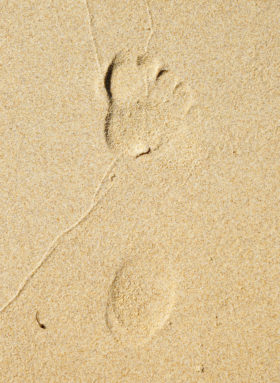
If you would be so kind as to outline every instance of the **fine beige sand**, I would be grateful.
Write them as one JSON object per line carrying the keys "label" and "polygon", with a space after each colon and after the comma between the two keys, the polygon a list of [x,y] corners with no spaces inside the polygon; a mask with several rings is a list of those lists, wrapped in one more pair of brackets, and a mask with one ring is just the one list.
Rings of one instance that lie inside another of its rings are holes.
{"label": "fine beige sand", "polygon": [[201,1],[187,0],[44,0],[1,0],[0,5],[0,383],[11,383],[276,383],[280,383],[280,106],[280,2],[276,0]]}

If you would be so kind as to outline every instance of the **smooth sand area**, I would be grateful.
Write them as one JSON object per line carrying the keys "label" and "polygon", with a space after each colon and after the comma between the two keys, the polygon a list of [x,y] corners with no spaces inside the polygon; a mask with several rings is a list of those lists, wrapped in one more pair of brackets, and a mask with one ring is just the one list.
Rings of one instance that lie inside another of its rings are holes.
{"label": "smooth sand area", "polygon": [[280,194],[280,51],[280,3],[276,0],[234,1],[186,1],[46,0],[5,0],[0,3],[0,322],[0,382],[111,383],[280,383],[280,270],[279,266]]}

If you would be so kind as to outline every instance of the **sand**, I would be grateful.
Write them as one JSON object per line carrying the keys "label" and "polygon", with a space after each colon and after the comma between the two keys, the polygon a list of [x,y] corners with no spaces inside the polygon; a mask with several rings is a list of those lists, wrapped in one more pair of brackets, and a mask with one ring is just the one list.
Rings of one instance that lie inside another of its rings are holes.
{"label": "sand", "polygon": [[234,1],[178,1],[50,0],[42,2],[31,0],[3,0],[0,4],[0,265],[0,382],[171,383],[280,382],[280,271],[279,267],[280,191],[280,106],[279,0]]}

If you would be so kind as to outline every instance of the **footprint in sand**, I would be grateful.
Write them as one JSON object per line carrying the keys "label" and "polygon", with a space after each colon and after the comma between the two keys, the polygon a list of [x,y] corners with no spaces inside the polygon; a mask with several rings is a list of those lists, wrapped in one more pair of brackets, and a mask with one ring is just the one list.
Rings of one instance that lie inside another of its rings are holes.
{"label": "footprint in sand", "polygon": [[186,82],[178,80],[170,70],[155,59],[151,59],[146,55],[135,58],[127,54],[119,54],[113,60],[109,67],[104,81],[109,103],[108,111],[105,122],[104,132],[108,147],[115,153],[127,154],[136,157],[154,150],[160,146],[163,142],[175,136],[178,131],[184,124],[184,120],[193,103],[192,93]]}
{"label": "footprint in sand", "polygon": [[106,323],[115,338],[120,342],[126,344],[138,344],[149,340],[156,331],[162,328],[172,309],[175,300],[176,280],[174,270],[166,258],[156,255],[153,256],[143,255],[125,262],[117,272],[110,288],[107,305],[106,316]]}
{"label": "footprint in sand", "polygon": [[[113,163],[101,181],[93,205],[84,217],[65,232],[45,255],[37,266],[28,277],[19,291],[1,311],[6,311],[10,318],[17,318],[17,310],[22,310],[28,300],[26,318],[29,318],[29,312],[43,311],[48,328],[52,328],[54,322],[47,318],[46,312],[54,311],[56,319],[55,325],[60,329],[54,339],[59,342],[67,337],[67,327],[73,331],[73,323],[78,323],[97,316],[95,324],[101,332],[107,328],[112,335],[111,339],[122,345],[136,345],[146,342],[163,327],[172,310],[176,297],[178,276],[170,259],[159,247],[157,254],[151,255],[151,249],[147,247],[140,237],[137,255],[131,254],[123,259],[120,267],[117,261],[119,257],[118,252],[129,232],[134,233],[133,224],[143,223],[143,232],[149,233],[149,227],[156,227],[165,235],[165,222],[161,227],[158,208],[154,210],[154,198],[149,203],[149,222],[144,215],[142,223],[137,210],[130,206],[124,211],[128,201],[126,192],[118,196],[119,203],[113,203],[117,192],[123,188],[123,177],[127,177],[126,170],[112,181],[112,171]],[[135,61],[124,55],[118,55],[110,66],[104,80],[109,100],[109,104],[105,127],[105,137],[110,150],[119,155],[127,154],[137,157],[156,149],[164,142],[175,135],[192,105],[191,92],[186,84],[177,80],[169,70],[147,57],[139,57]],[[147,207],[151,196],[148,190],[135,187],[135,179],[128,177],[125,183],[130,183],[127,190],[135,190],[134,201],[146,200]],[[80,286],[81,280],[88,295],[79,296],[74,292],[75,285]],[[64,312],[59,309],[61,301],[71,314],[68,319],[64,319]],[[89,325],[84,334],[95,342],[94,333]],[[113,235],[106,228],[119,228]],[[120,224],[119,217],[131,217]],[[103,315],[99,309],[103,304],[105,309]],[[82,339],[83,333],[77,333],[77,338]],[[154,240],[153,248],[159,239],[158,235]],[[30,335],[35,330],[30,323]],[[107,280],[109,269],[113,275]],[[103,230],[100,222],[106,222]],[[103,298],[104,291],[108,291],[108,295]],[[66,272],[61,279],[61,270]],[[128,159],[121,156],[125,164]],[[17,300],[18,306],[11,304]],[[104,287],[108,281],[108,289]],[[49,298],[54,294],[53,301]],[[89,302],[88,296],[93,297]],[[149,234],[149,241],[153,240]]]}

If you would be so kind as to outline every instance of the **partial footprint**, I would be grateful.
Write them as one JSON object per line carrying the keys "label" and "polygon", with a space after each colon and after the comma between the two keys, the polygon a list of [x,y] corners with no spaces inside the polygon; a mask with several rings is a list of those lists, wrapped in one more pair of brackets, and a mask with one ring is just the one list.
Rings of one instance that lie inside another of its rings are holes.
{"label": "partial footprint", "polygon": [[171,311],[175,300],[176,284],[175,273],[169,262],[164,257],[142,255],[138,258],[129,260],[125,262],[117,272],[111,286],[107,304],[106,321],[108,327],[117,341],[122,343],[135,345],[149,340],[153,334],[163,326]]}
{"label": "partial footprint", "polygon": [[154,59],[144,56],[136,58],[132,57],[127,54],[118,54],[108,68],[105,80],[105,86],[109,101],[109,106],[105,124],[105,138],[110,149],[117,153],[124,153],[136,157],[149,152],[157,148],[164,142],[175,136],[178,130],[184,127],[184,120],[193,103],[191,90],[184,81],[180,81],[166,68]]}

